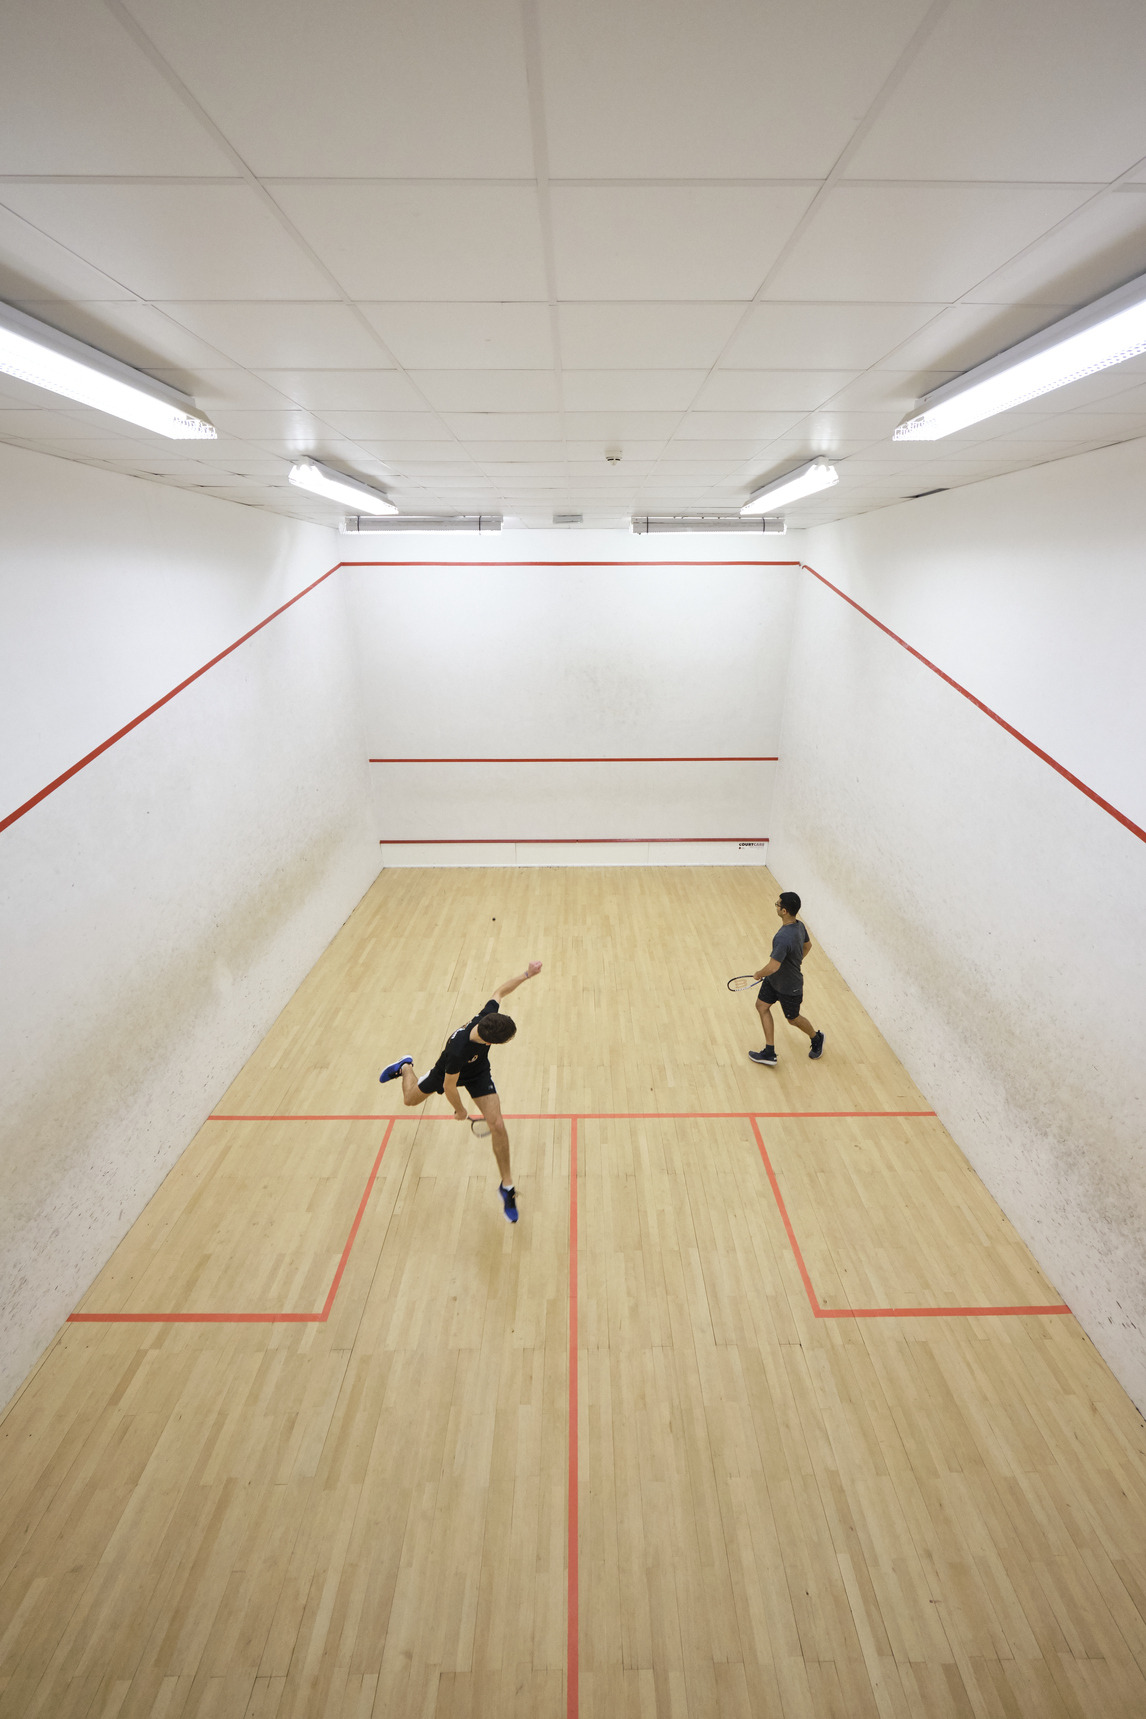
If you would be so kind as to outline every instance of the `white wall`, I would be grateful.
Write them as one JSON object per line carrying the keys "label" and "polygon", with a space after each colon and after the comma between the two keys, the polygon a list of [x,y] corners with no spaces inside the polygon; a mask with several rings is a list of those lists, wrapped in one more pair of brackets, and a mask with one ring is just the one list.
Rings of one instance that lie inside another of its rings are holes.
{"label": "white wall", "polygon": [[[806,572],[801,574],[774,815],[772,865],[782,884],[803,894],[807,920],[1140,1407],[1146,1407],[1146,1153],[1143,1146],[1146,844]],[[798,540],[805,560],[1136,823],[1146,827],[1146,674],[1146,442],[1137,441],[949,492],[806,533]]]}
{"label": "white wall", "polygon": [[[607,531],[504,532],[496,537],[349,539],[348,556],[427,565],[371,567],[350,575],[371,755],[376,758],[648,759],[776,756],[795,581],[793,566],[738,565],[790,556],[785,543],[748,537],[658,540]],[[768,849],[688,837],[767,839],[775,765],[767,763],[373,765],[377,832],[387,864],[765,863]]]}
{"label": "white wall", "polygon": [[[0,920],[5,972],[0,1010],[4,1103],[0,1118],[0,1403],[15,1388],[374,876],[379,864],[341,578],[336,573],[0,835]],[[342,541],[332,531],[8,446],[0,446],[0,720],[5,738],[0,775],[3,817],[341,558]]]}

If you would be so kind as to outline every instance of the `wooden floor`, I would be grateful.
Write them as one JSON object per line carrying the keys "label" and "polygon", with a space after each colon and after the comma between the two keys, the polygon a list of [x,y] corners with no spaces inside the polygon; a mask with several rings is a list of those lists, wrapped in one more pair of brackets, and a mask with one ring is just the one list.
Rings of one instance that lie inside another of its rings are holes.
{"label": "wooden floor", "polygon": [[[1140,1719],[1146,1714],[1146,1428],[1076,1324],[1055,1292],[819,949],[807,962],[806,1012],[827,1034],[822,1062],[781,1025],[775,1072],[746,1061],[760,1040],[751,996],[729,995],[723,980],[767,958],[775,885],[759,868],[384,872],[189,1147],[0,1423],[0,1716],[109,1719],[408,1719],[864,1719],[873,1716]],[[521,1030],[492,1060],[511,1129],[521,1222],[503,1221],[492,1153],[451,1120],[443,1101],[404,1116],[376,1070],[402,1052],[427,1067],[446,1034],[531,957],[545,970],[507,1004]]]}

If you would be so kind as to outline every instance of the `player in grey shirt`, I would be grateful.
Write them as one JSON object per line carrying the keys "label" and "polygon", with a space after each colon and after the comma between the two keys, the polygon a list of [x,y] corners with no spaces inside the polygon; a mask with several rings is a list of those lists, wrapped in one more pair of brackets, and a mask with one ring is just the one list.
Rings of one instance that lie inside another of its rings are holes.
{"label": "player in grey shirt", "polygon": [[778,1002],[787,1021],[807,1035],[811,1040],[810,1059],[818,1059],[823,1053],[824,1033],[814,1028],[802,1013],[803,982],[802,960],[812,946],[805,927],[797,917],[801,906],[800,895],[790,891],[781,893],[774,906],[783,924],[773,939],[771,958],[752,978],[761,981],[756,1007],[762,1021],[766,1043],[763,1050],[749,1052],[749,1059],[764,1066],[777,1066],[771,1005]]}

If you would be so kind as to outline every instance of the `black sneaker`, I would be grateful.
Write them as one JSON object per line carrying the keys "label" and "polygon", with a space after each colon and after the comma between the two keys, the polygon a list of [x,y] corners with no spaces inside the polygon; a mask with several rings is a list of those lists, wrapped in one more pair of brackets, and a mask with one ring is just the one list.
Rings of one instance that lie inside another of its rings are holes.
{"label": "black sneaker", "polygon": [[518,1214],[515,1191],[513,1187],[507,1188],[499,1183],[499,1192],[503,1202],[504,1214],[509,1222],[514,1223],[518,1222]]}
{"label": "black sneaker", "polygon": [[748,1053],[750,1060],[763,1066],[776,1067],[778,1060],[774,1046],[767,1046],[762,1050]]}
{"label": "black sneaker", "polygon": [[821,1057],[823,1050],[824,1038],[824,1034],[821,1029],[812,1036],[810,1049],[808,1054],[811,1059],[817,1059]]}

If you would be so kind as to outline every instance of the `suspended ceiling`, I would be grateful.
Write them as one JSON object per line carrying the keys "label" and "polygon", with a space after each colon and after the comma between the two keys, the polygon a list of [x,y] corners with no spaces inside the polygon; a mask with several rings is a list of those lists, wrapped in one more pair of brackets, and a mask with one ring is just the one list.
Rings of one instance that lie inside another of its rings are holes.
{"label": "suspended ceiling", "polygon": [[0,298],[190,393],[219,429],[217,443],[176,443],[0,377],[0,440],[280,512],[333,523],[343,511],[288,487],[289,462],[307,453],[380,485],[406,513],[499,512],[526,525],[575,511],[590,525],[624,524],[632,513],[735,512],[753,488],[817,453],[839,461],[840,485],[789,510],[790,525],[813,524],[1146,434],[1146,360],[1134,360],[934,444],[892,444],[891,432],[921,394],[1146,269],[1146,8],[1135,0],[756,0],[564,0],[424,0],[419,6],[284,0],[42,0],[7,7],[0,75]]}

